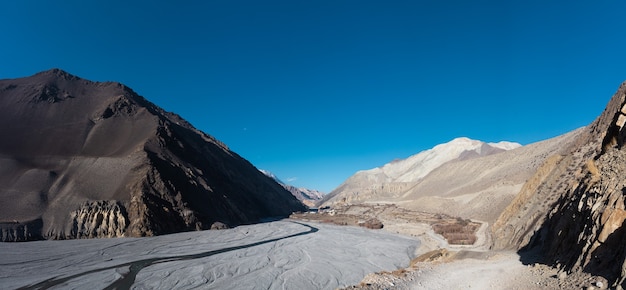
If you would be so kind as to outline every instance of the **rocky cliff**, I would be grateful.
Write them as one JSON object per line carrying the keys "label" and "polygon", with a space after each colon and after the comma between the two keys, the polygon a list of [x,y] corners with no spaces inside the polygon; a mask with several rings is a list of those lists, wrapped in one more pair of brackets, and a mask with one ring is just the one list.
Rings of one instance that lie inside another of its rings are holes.
{"label": "rocky cliff", "polygon": [[626,134],[624,127],[626,120],[626,83],[621,85],[617,92],[610,101],[605,110],[579,137],[560,154],[550,157],[524,186],[520,193],[502,214],[492,228],[495,248],[521,249],[523,253],[530,251],[538,252],[545,262],[561,268],[566,271],[584,271],[607,278],[611,282],[613,287],[625,287],[626,267],[626,249],[623,244],[626,239],[626,230],[624,223],[626,219],[625,201],[626,187],[626,152],[623,147]]}
{"label": "rocky cliff", "polygon": [[288,215],[294,211],[306,210],[304,206],[276,182],[262,174],[252,165],[214,138],[199,131],[177,115],[162,110],[122,84],[111,82],[91,82],[54,68],[27,78],[0,80],[0,227],[3,240],[19,241],[48,238],[61,239],[94,237],[147,236],[192,230],[209,229],[213,223],[220,222],[231,225],[254,222],[267,217]]}

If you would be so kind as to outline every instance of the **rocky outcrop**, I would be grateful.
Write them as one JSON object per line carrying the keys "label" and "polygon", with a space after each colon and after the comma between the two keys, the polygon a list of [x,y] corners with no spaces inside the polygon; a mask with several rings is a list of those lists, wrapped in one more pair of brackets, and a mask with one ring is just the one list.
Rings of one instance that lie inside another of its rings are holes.
{"label": "rocky outcrop", "polygon": [[35,219],[35,220],[24,222],[15,221],[11,222],[4,222],[0,223],[0,241],[5,242],[21,242],[28,241],[44,239],[41,233],[43,222],[41,219]]}
{"label": "rocky outcrop", "polygon": [[[3,240],[60,239],[129,236],[147,236],[194,230],[208,229],[217,221],[233,226],[244,223],[252,223],[268,217],[287,216],[292,212],[307,210],[302,204],[276,182],[260,173],[254,166],[214,138],[198,130],[179,116],[161,109],[122,84],[111,82],[90,82],[57,69],[53,69],[24,79],[0,80],[0,228],[3,232]],[[30,225],[24,235],[25,225],[13,221],[40,220],[40,230],[34,231]]]}
{"label": "rocky outcrop", "polygon": [[624,196],[626,192],[626,152],[623,148],[626,131],[623,126],[626,121],[626,82],[619,89],[613,97],[605,110],[568,149],[568,153],[550,158],[525,186],[516,199],[499,218],[492,230],[495,242],[495,248],[516,248],[524,251],[537,250],[546,262],[569,271],[584,271],[607,278],[611,282],[613,287],[625,287],[626,269],[626,248],[622,245],[626,238],[626,209]]}
{"label": "rocky outcrop", "polygon": [[219,222],[215,222],[211,225],[210,229],[213,230],[221,230],[230,228],[226,224]]}
{"label": "rocky outcrop", "polygon": [[69,236],[73,238],[123,237],[129,223],[127,215],[123,206],[119,203],[115,201],[89,201],[82,204],[79,209],[70,213],[71,227]]}

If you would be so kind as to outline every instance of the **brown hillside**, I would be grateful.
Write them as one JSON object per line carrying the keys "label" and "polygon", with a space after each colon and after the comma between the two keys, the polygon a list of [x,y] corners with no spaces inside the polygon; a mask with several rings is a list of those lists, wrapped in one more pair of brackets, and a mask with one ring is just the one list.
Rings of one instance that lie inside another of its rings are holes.
{"label": "brown hillside", "polygon": [[22,79],[0,80],[0,227],[2,240],[19,241],[45,238],[66,239],[70,238],[156,235],[191,230],[208,229],[212,223],[219,221],[232,225],[253,222],[266,217],[286,215],[305,208],[290,194],[216,139],[199,131],[178,116],[164,111],[120,83],[108,82],[90,82],[57,69],[53,69]]}

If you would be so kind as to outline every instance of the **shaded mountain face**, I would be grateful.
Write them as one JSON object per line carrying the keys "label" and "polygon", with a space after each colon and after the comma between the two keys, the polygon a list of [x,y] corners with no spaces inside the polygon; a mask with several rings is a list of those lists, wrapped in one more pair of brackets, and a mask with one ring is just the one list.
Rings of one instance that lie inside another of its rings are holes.
{"label": "shaded mountain face", "polygon": [[309,207],[314,207],[316,203],[320,201],[325,194],[317,190],[297,187],[287,184],[281,180],[272,173],[266,170],[259,170],[264,174],[269,177],[273,179],[281,185],[295,197],[305,205]]}
{"label": "shaded mountain face", "polygon": [[539,252],[546,262],[569,271],[576,271],[580,270],[604,277],[611,281],[613,287],[626,287],[626,248],[623,243],[626,239],[626,177],[626,151],[624,147],[626,136],[626,83],[623,83],[610,101],[605,110],[581,135],[560,154],[551,156],[524,186],[521,192],[502,214],[492,228],[495,248],[502,248],[532,250]]}
{"label": "shaded mountain face", "polygon": [[93,82],[79,78],[56,68],[25,78],[0,81],[0,233],[3,241],[20,241],[46,238],[61,239],[96,237],[147,236],[208,228],[217,221],[232,225],[255,222],[263,218],[287,215],[294,211],[306,210],[304,206],[273,180],[260,173],[257,169],[217,140],[199,131],[177,115],[163,111],[122,84],[110,82]]}

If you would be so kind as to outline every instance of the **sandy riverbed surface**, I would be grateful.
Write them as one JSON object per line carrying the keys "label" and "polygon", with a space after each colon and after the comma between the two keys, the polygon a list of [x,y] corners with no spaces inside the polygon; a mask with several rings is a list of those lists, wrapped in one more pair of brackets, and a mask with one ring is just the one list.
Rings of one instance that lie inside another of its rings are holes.
{"label": "sandy riverbed surface", "polygon": [[[376,289],[590,289],[605,289],[607,285],[604,279],[583,274],[565,274],[542,264],[523,265],[518,254],[513,252],[495,252],[487,250],[483,240],[473,246],[450,246],[425,225],[387,222],[386,230],[373,230],[357,227],[288,220],[283,220],[225,230],[193,232],[146,238],[130,238],[32,242],[24,243],[0,243],[0,289],[259,289],[330,289],[343,288]],[[433,249],[447,253],[443,258],[422,262],[409,266],[411,259]]]}
{"label": "sandy riverbed surface", "polygon": [[193,232],[146,238],[130,238],[58,241],[43,241],[23,243],[0,243],[0,289],[12,289],[22,287],[29,289],[51,288],[68,289],[122,289],[131,287],[138,289],[188,289],[192,288],[229,289],[331,289],[357,284],[369,273],[407,267],[420,244],[418,239],[381,231],[331,225],[285,220],[239,227],[227,230]]}

